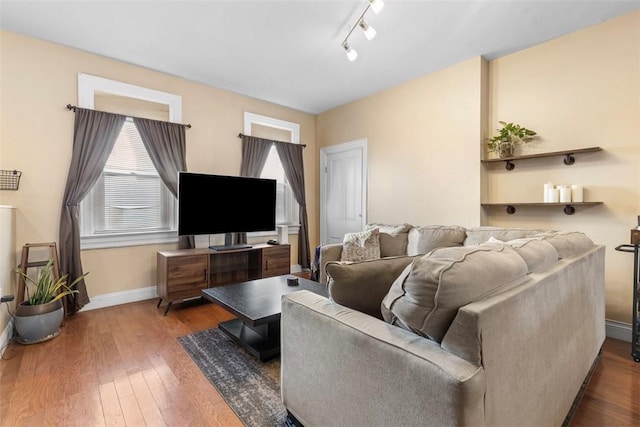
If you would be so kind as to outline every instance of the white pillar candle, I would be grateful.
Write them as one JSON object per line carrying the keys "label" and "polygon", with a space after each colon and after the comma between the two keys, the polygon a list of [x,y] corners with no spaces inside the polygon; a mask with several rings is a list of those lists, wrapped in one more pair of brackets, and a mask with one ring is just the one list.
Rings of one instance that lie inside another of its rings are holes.
{"label": "white pillar candle", "polygon": [[545,202],[551,203],[552,201],[553,203],[555,188],[551,188],[547,190]]}
{"label": "white pillar candle", "polygon": [[575,184],[571,186],[572,195],[571,193],[571,195],[573,202],[583,202],[583,187],[580,185]]}
{"label": "white pillar candle", "polygon": [[550,182],[544,184],[544,202],[550,202],[552,197],[552,192],[554,188],[554,185]]}
{"label": "white pillar candle", "polygon": [[571,196],[572,192],[571,188],[567,186],[560,186],[559,191],[560,194],[559,197],[561,203],[570,203],[572,198]]}
{"label": "white pillar candle", "polygon": [[550,198],[549,202],[556,203],[558,203],[560,199],[560,192],[559,188],[555,188],[551,190],[550,191]]}

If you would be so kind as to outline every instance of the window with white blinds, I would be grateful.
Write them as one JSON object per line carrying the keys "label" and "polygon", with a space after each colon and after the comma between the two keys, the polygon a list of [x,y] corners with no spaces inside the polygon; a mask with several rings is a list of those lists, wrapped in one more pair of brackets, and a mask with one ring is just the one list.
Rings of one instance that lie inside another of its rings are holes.
{"label": "window with white blinds", "polygon": [[299,209],[291,188],[286,177],[283,167],[275,146],[272,146],[260,176],[262,178],[274,179],[277,181],[276,188],[276,224],[280,225],[285,224],[290,225],[299,223]]}
{"label": "window with white blinds", "polygon": [[139,235],[143,233],[176,232],[176,200],[161,180],[146,150],[132,119],[127,119],[110,155],[103,171],[90,193],[81,203],[81,233],[84,240],[91,237],[118,235]]}

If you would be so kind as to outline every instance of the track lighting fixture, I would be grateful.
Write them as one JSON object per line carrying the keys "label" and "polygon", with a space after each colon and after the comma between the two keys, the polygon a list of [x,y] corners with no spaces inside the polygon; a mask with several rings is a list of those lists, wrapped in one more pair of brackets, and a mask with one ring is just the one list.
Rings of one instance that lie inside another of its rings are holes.
{"label": "track lighting fixture", "polygon": [[377,34],[376,30],[368,24],[364,19],[366,12],[371,8],[376,14],[383,8],[384,4],[383,0],[367,0],[368,4],[354,25],[350,29],[342,44],[347,56],[350,61],[354,61],[358,55],[356,51],[348,44],[348,40],[356,27],[360,27],[368,40],[372,40]]}
{"label": "track lighting fixture", "polygon": [[358,55],[357,51],[349,46],[349,45],[346,40],[343,44],[343,47],[345,50],[347,57],[350,61],[354,61],[357,57]]}
{"label": "track lighting fixture", "polygon": [[362,18],[359,23],[359,25],[362,29],[366,38],[371,41],[376,35],[376,30],[365,22]]}

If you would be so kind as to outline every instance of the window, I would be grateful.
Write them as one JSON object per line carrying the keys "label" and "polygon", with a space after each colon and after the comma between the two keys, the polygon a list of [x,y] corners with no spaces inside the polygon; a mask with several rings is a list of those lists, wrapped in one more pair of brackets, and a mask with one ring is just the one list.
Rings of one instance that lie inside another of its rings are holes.
{"label": "window", "polygon": [[[297,226],[299,226],[299,206],[297,202],[285,175],[283,167],[278,154],[276,148],[272,147],[260,177],[277,180],[276,221],[277,225],[289,225],[291,231],[297,231]],[[244,134],[272,139],[288,141],[294,143],[299,143],[299,124],[250,113],[245,111],[244,118]],[[266,135],[251,133],[256,129],[261,129],[265,132],[265,128],[275,130],[283,135],[287,135],[287,138],[281,137],[274,137],[270,134]]]}
{"label": "window", "polygon": [[298,204],[295,199],[293,192],[286,178],[283,167],[275,147],[271,147],[270,152],[260,177],[263,178],[274,179],[277,181],[276,194],[276,224],[281,225],[299,225],[299,213]]}
{"label": "window", "polygon": [[[101,248],[177,242],[176,221],[177,213],[176,200],[161,180],[148,155],[133,121],[129,118],[125,123],[101,175],[89,194],[80,204],[80,228],[82,249]],[[179,96],[86,74],[78,73],[78,99],[80,107],[109,111],[174,122],[181,122],[181,97]]]}
{"label": "window", "polygon": [[80,205],[82,233],[83,237],[152,232],[176,231],[176,200],[161,180],[147,153],[140,136],[132,120],[128,118],[117,140],[101,175],[89,194]]}

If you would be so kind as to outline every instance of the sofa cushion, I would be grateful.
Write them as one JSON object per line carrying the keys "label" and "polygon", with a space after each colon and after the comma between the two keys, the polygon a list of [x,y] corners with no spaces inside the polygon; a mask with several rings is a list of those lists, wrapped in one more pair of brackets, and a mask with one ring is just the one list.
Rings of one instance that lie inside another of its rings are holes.
{"label": "sofa cushion", "polygon": [[326,264],[325,269],[328,280],[328,292],[330,299],[337,303],[381,319],[381,301],[387,293],[391,285],[406,266],[411,263],[413,257],[403,256],[401,257],[389,257],[376,260],[371,260],[355,263],[330,262]]}
{"label": "sofa cushion", "polygon": [[356,262],[380,258],[380,250],[379,233],[378,229],[372,229],[359,232],[345,234],[343,241],[343,246],[341,256],[341,261]]}
{"label": "sofa cushion", "polygon": [[509,245],[523,258],[527,265],[529,273],[541,271],[556,263],[559,259],[559,255],[553,245],[539,237],[516,239],[505,242],[499,240],[492,237],[486,243],[479,245],[502,244]]}
{"label": "sofa cushion", "polygon": [[508,241],[523,238],[530,237],[544,232],[544,230],[525,229],[515,228],[507,228],[487,226],[466,229],[466,238],[464,242],[464,246],[475,245],[487,242],[492,237],[502,241]]}
{"label": "sofa cushion", "polygon": [[441,343],[441,341],[460,307],[495,293],[502,288],[526,277],[527,266],[524,260],[508,245],[488,245],[484,247],[477,246],[438,248],[424,256],[416,258],[400,275],[394,282],[383,300],[381,310],[385,321]]}
{"label": "sofa cushion", "polygon": [[568,258],[582,253],[594,247],[595,245],[591,239],[581,232],[558,231],[560,232],[550,232],[541,234],[546,242],[550,243],[556,250],[560,258]]}
{"label": "sofa cushion", "polygon": [[371,229],[378,228],[381,233],[397,234],[402,233],[407,233],[412,227],[412,225],[407,223],[399,224],[392,224],[374,223],[370,223],[365,226],[365,230],[369,230]]}
{"label": "sofa cushion", "polygon": [[407,255],[407,249],[408,231],[413,227],[409,224],[400,224],[394,225],[386,224],[372,223],[365,226],[365,231],[377,228],[379,231],[380,247],[381,257],[400,256]]}
{"label": "sofa cushion", "polygon": [[411,256],[421,254],[425,254],[436,248],[442,247],[461,246],[465,240],[466,230],[464,227],[456,226],[450,226],[435,225],[431,226],[415,227],[409,229],[407,251],[407,255]]}

